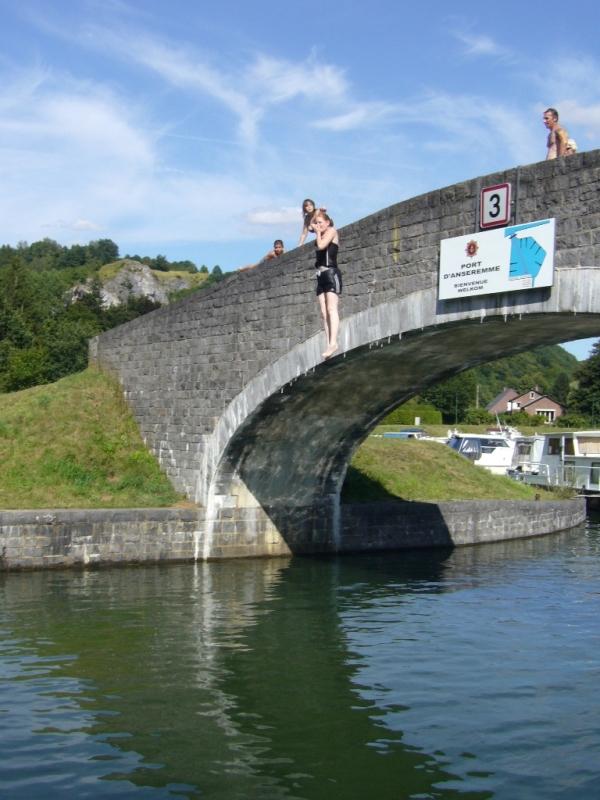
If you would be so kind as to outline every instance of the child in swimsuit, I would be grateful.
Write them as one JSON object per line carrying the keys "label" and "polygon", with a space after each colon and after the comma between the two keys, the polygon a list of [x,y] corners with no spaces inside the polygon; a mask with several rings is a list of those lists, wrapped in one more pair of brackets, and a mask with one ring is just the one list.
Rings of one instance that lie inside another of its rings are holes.
{"label": "child in swimsuit", "polygon": [[337,266],[337,255],[339,247],[339,237],[331,219],[324,211],[318,210],[314,216],[312,222],[316,236],[316,257],[317,287],[316,291],[326,336],[326,348],[322,355],[324,359],[330,358],[338,348],[337,338],[339,327],[339,317],[338,304],[342,291],[342,278],[341,273]]}

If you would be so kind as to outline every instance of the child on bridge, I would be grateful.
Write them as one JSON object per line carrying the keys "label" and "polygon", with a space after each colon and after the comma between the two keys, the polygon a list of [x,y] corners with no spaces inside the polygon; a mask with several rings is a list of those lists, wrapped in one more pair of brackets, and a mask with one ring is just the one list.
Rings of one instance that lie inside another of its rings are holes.
{"label": "child on bridge", "polygon": [[298,246],[303,245],[309,233],[315,233],[314,221],[318,211],[326,211],[326,208],[322,207],[317,208],[315,203],[311,198],[306,198],[302,204],[303,227],[299,241]]}
{"label": "child on bridge", "polygon": [[338,300],[342,292],[342,278],[341,273],[337,266],[337,257],[339,245],[339,237],[332,220],[323,210],[318,210],[314,216],[312,222],[316,235],[316,267],[317,287],[316,291],[325,331],[327,345],[322,355],[324,359],[330,358],[338,348],[337,340],[339,325]]}

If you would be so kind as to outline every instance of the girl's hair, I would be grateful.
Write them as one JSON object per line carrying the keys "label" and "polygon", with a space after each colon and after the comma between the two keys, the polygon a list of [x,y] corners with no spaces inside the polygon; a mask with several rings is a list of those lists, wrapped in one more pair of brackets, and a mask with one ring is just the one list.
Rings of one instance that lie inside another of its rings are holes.
{"label": "girl's hair", "polygon": [[334,227],[334,223],[332,218],[324,211],[319,209],[318,208],[314,216],[315,221],[318,217],[321,217],[330,223],[331,227]]}
{"label": "girl's hair", "polygon": [[[309,229],[309,227],[317,211],[316,206],[313,200],[307,197],[302,204],[303,224],[305,229]],[[306,211],[306,203],[311,203],[313,207],[313,211]]]}

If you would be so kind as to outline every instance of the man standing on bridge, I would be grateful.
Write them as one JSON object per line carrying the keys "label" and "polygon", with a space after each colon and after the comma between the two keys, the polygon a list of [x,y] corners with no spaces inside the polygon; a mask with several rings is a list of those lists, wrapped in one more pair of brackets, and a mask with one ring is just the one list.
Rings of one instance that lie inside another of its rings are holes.
{"label": "man standing on bridge", "polygon": [[547,142],[547,149],[546,160],[555,159],[566,154],[568,137],[567,131],[559,125],[559,115],[557,110],[553,108],[549,108],[544,112],[543,119],[544,123],[549,132]]}

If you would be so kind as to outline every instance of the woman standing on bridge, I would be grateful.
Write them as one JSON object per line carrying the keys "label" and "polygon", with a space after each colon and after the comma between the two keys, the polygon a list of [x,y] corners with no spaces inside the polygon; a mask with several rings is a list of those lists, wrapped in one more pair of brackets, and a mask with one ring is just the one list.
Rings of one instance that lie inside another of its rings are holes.
{"label": "woman standing on bridge", "polygon": [[312,222],[316,235],[316,265],[317,287],[316,291],[326,335],[327,346],[322,355],[324,359],[330,358],[338,348],[337,340],[339,325],[338,300],[342,292],[342,278],[341,273],[337,266],[337,258],[339,243],[339,237],[332,220],[323,210],[318,210],[313,218]]}

